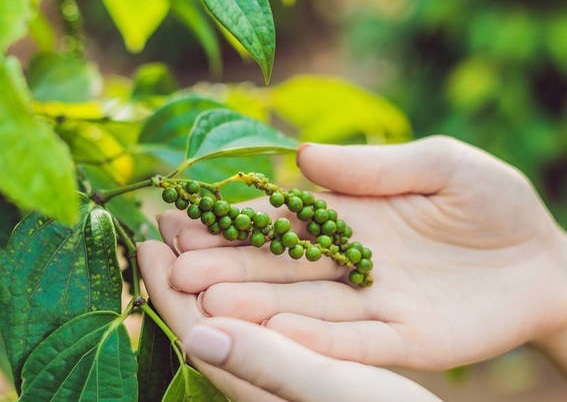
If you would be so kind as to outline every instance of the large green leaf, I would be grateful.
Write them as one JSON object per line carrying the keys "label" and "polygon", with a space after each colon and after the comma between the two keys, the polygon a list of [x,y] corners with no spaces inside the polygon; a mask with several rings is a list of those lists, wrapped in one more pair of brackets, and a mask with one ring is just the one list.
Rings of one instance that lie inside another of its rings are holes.
{"label": "large green leaf", "polygon": [[298,144],[295,140],[272,128],[267,125],[226,109],[218,109],[202,113],[197,120],[189,136],[188,146],[186,156],[188,160],[193,161],[222,157],[235,156],[245,156],[265,154],[272,154],[296,151]]}
{"label": "large green leaf", "polygon": [[25,34],[26,28],[26,23],[32,16],[32,11],[31,0],[10,0],[8,1],[0,1],[0,54],[3,54],[9,45]]}
{"label": "large green leaf", "polygon": [[19,64],[15,58],[5,59],[0,58],[0,86],[2,93],[0,100],[0,138],[2,138],[2,146],[0,150],[0,165],[4,174],[0,175],[0,190],[23,209],[36,209],[67,223],[75,222],[78,215],[78,201],[76,195],[76,183],[74,169],[68,148],[46,124],[35,119],[29,109],[31,102]]}
{"label": "large green leaf", "polygon": [[171,4],[172,10],[177,18],[196,35],[208,58],[211,69],[214,74],[220,74],[222,67],[221,53],[218,39],[216,35],[213,27],[200,6],[200,0],[170,0]]}
{"label": "large green leaf", "polygon": [[156,325],[154,321],[144,316],[138,349],[138,376],[139,402],[155,402],[161,399],[178,369],[179,364],[173,351],[169,340],[160,328]]}
{"label": "large green leaf", "polygon": [[191,367],[187,365],[183,365],[179,369],[176,374],[163,397],[162,402],[177,402],[181,401],[190,402],[227,402],[228,400],[216,387],[201,374]]}
{"label": "large green leaf", "polygon": [[20,374],[23,363],[30,352],[52,331],[66,321],[80,314],[93,310],[107,310],[120,311],[122,282],[116,254],[116,239],[112,219],[109,213],[95,204],[85,200],[82,205],[80,222],[71,228],[36,213],[29,215],[15,229],[6,248],[0,254],[0,329],[5,341],[16,383],[20,384]]}
{"label": "large green leaf", "polygon": [[30,61],[27,70],[27,77],[33,98],[40,101],[57,101],[69,103],[74,103],[85,102],[96,96],[101,83],[101,79],[95,66],[79,58],[72,55],[64,55],[46,52],[36,54]]}
{"label": "large green leaf", "polygon": [[148,39],[156,30],[168,13],[170,6],[169,0],[145,0],[141,6],[139,0],[102,0],[105,6],[124,39],[127,49],[131,52],[137,53],[143,50]]}
{"label": "large green leaf", "polygon": [[262,70],[266,83],[269,82],[273,65],[275,50],[275,28],[269,0],[202,0],[209,11],[222,27],[224,27],[252,57],[258,64]]}
{"label": "large green leaf", "polygon": [[155,111],[147,120],[142,129],[139,139],[140,143],[156,143],[161,144],[170,143],[184,147],[186,143],[187,135],[193,126],[198,115],[206,110],[222,107],[222,104],[212,99],[193,94],[188,94],[172,100]]}
{"label": "large green leaf", "polygon": [[4,248],[7,244],[11,233],[14,228],[18,222],[20,217],[20,214],[17,208],[11,203],[4,199],[4,198],[0,193],[0,249]]}
{"label": "large green leaf", "polygon": [[26,361],[22,371],[23,382],[20,402],[53,401],[72,402],[124,401],[137,401],[136,363],[127,332],[122,323],[123,318],[114,312],[101,311],[87,313],[68,321],[46,338],[30,355]]}

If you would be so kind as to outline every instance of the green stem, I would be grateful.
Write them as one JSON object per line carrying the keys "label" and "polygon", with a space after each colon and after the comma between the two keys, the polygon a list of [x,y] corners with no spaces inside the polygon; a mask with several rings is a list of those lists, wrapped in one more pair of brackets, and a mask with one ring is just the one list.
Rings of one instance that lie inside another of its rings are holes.
{"label": "green stem", "polygon": [[113,218],[114,225],[116,229],[118,235],[122,243],[126,249],[127,254],[127,258],[132,269],[132,283],[134,299],[141,296],[140,281],[140,276],[136,253],[137,251],[135,244],[129,235],[127,234],[122,225],[116,218]]}
{"label": "green stem", "polygon": [[169,340],[178,358],[180,364],[182,365],[186,363],[186,354],[184,349],[179,339],[171,330],[167,325],[151,307],[148,303],[143,303],[140,307],[145,314],[151,319],[155,322],[155,324],[159,327]]}
{"label": "green stem", "polygon": [[154,183],[154,179],[148,179],[143,181],[142,181],[111,190],[102,190],[98,191],[94,194],[93,198],[98,204],[103,205],[111,199],[119,195],[126,193],[143,188],[147,187],[151,187]]}

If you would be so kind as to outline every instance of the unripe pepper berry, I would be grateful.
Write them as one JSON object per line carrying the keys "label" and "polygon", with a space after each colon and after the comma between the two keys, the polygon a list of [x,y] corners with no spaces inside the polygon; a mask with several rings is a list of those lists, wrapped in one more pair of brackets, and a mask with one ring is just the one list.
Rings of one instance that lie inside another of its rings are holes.
{"label": "unripe pepper berry", "polygon": [[258,212],[254,215],[253,220],[253,222],[254,226],[260,229],[264,228],[269,225],[271,222],[271,220],[267,213],[262,212]]}
{"label": "unripe pepper berry", "polygon": [[222,216],[218,221],[219,227],[224,230],[231,226],[233,224],[233,220],[228,216]]}
{"label": "unripe pepper berry", "polygon": [[345,253],[345,256],[354,264],[358,263],[361,259],[362,255],[360,251],[358,249],[354,248],[350,247],[352,248],[347,249]]}
{"label": "unripe pepper berry", "polygon": [[162,198],[165,202],[170,203],[172,203],[176,201],[179,195],[176,189],[172,187],[168,187],[163,190],[162,194]]}
{"label": "unripe pepper berry", "polygon": [[177,209],[182,210],[186,209],[189,205],[189,201],[183,198],[180,197],[175,200],[175,205]]}
{"label": "unripe pepper berry", "polygon": [[287,232],[291,229],[291,223],[288,219],[284,218],[279,218],[275,221],[274,225],[274,229],[275,233],[282,235]]}
{"label": "unripe pepper berry", "polygon": [[288,253],[291,258],[295,259],[299,259],[303,256],[304,252],[304,248],[302,245],[298,244],[288,250]]}
{"label": "unripe pepper berry", "polygon": [[273,192],[275,193],[271,194],[269,200],[272,206],[273,205],[275,207],[279,207],[283,205],[285,201],[285,198],[283,194],[279,192]]}
{"label": "unripe pepper berry", "polygon": [[360,272],[356,270],[352,270],[349,274],[349,278],[350,282],[356,285],[358,285],[362,284],[365,278],[365,275]]}
{"label": "unripe pepper berry", "polygon": [[201,214],[201,211],[198,205],[197,204],[193,204],[188,207],[187,212],[188,216],[192,219],[196,219],[200,218]]}
{"label": "unripe pepper berry", "polygon": [[218,200],[213,207],[213,212],[214,212],[216,216],[220,217],[224,216],[228,214],[230,210],[230,204],[226,201],[222,200]]}
{"label": "unripe pepper berry", "polygon": [[215,200],[212,198],[208,196],[203,196],[205,197],[202,197],[199,203],[199,207],[203,212],[208,211],[210,211],[213,207],[215,203]]}
{"label": "unripe pepper berry", "polygon": [[294,247],[297,243],[298,243],[299,239],[298,235],[295,232],[289,231],[282,236],[282,242],[285,247],[290,248]]}
{"label": "unripe pepper berry", "polygon": [[285,250],[285,248],[280,240],[274,239],[270,244],[270,251],[275,255],[282,255]]}
{"label": "unripe pepper berry", "polygon": [[250,228],[251,222],[251,218],[247,215],[242,213],[237,216],[234,220],[234,226],[239,230],[247,230]]}
{"label": "unripe pepper berry", "polygon": [[256,247],[262,247],[265,243],[265,236],[263,233],[259,232],[255,232],[251,235],[250,240],[251,244]]}
{"label": "unripe pepper berry", "polygon": [[320,224],[322,224],[326,222],[329,218],[329,214],[327,210],[323,208],[318,208],[320,209],[315,210],[314,219],[314,221]]}
{"label": "unripe pepper berry", "polygon": [[201,218],[202,223],[206,225],[207,226],[209,226],[215,223],[216,221],[216,217],[212,211],[207,211],[202,213]]}
{"label": "unripe pepper berry", "polygon": [[227,240],[232,241],[237,239],[238,237],[239,231],[234,226],[230,226],[230,227],[224,230],[223,233],[224,236]]}
{"label": "unripe pepper berry", "polygon": [[186,191],[191,194],[195,194],[200,192],[200,185],[198,182],[194,181],[191,180],[191,181],[186,182],[185,187]]}
{"label": "unripe pepper berry", "polygon": [[303,202],[300,197],[296,196],[293,196],[288,199],[287,204],[289,210],[293,212],[299,212],[303,207]]}
{"label": "unripe pepper berry", "polygon": [[316,261],[320,259],[322,254],[321,255],[321,251],[318,247],[314,246],[309,246],[311,247],[308,247],[305,253],[307,260],[312,261]]}

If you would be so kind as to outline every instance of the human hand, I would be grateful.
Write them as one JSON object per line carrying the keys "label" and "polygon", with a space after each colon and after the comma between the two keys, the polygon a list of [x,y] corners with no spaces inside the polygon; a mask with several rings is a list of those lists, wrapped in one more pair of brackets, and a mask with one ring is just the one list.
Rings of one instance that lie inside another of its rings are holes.
{"label": "human hand", "polygon": [[[474,148],[444,137],[434,137],[402,145],[382,146],[306,146],[298,156],[299,166],[308,179],[335,192],[321,195],[354,230],[354,238],[374,250],[374,285],[367,289],[356,289],[345,283],[343,269],[324,259],[315,263],[270,255],[268,251],[251,247],[232,247],[218,236],[208,235],[201,225],[174,211],[160,216],[160,227],[165,240],[182,254],[171,266],[170,282],[177,290],[199,295],[199,307],[211,316],[228,316],[259,322],[318,352],[332,357],[376,365],[390,365],[427,369],[442,369],[487,359],[527,342],[542,339],[567,327],[567,287],[565,275],[565,238],[527,180],[517,170]],[[271,210],[264,199],[254,203],[256,209]]]}
{"label": "human hand", "polygon": [[438,398],[414,382],[389,371],[352,362],[341,361],[320,355],[290,340],[275,332],[255,324],[229,318],[205,318],[196,307],[196,296],[172,290],[168,283],[169,269],[176,257],[167,245],[153,240],[140,245],[138,249],[138,259],[148,292],[153,303],[162,316],[182,341],[194,365],[234,402],[260,401],[265,402],[289,400],[297,402],[340,401],[363,401],[440,402]]}

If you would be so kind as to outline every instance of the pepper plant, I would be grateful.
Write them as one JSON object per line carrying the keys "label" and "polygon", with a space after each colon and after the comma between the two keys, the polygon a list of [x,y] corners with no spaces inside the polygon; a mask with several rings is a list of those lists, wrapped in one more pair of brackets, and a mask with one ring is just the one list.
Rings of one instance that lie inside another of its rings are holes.
{"label": "pepper plant", "polygon": [[[369,141],[407,138],[410,130],[404,115],[386,101],[340,80],[300,76],[264,92],[258,88],[244,94],[237,89],[224,99],[217,94],[177,88],[167,67],[157,64],[142,66],[126,89],[121,80],[103,79],[85,53],[80,10],[74,0],[58,0],[64,35],[60,45],[39,9],[39,1],[17,0],[0,3],[0,161],[3,171],[0,179],[0,367],[12,380],[20,400],[95,401],[110,400],[133,401],[226,401],[226,397],[186,362],[186,351],[143,294],[136,258],[135,242],[161,235],[140,208],[138,192],[155,187],[154,193],[208,227],[209,232],[270,249],[273,254],[315,260],[328,257],[346,268],[355,286],[371,286],[372,252],[356,241],[356,235],[331,207],[305,190],[280,188],[274,182],[273,154],[294,153],[299,142],[265,123],[265,116],[273,112],[298,129],[299,138],[320,140],[319,122],[332,121],[325,129],[336,140],[351,140],[367,132]],[[207,14],[234,46],[257,62],[267,83],[271,77],[275,48],[275,29],[269,0],[158,0],[142,5],[132,0],[103,0],[131,52],[140,51],[167,13],[175,13],[197,34],[215,68],[219,68],[218,44]],[[300,239],[286,218],[271,220],[266,214],[236,207],[233,202],[267,194],[273,207],[285,206],[304,222],[310,238]],[[11,45],[28,32],[39,50],[23,68],[16,56],[10,56]],[[305,89],[309,84],[319,88],[318,99],[346,98],[354,109],[343,112],[319,106]],[[132,340],[123,325],[127,317],[142,313],[143,319],[139,339]],[[361,119],[357,114],[362,107],[378,117]],[[124,284],[131,295],[123,306]],[[272,99],[259,108],[258,97]]]}

